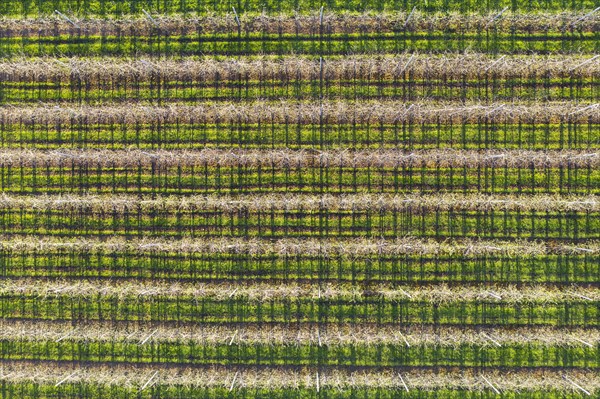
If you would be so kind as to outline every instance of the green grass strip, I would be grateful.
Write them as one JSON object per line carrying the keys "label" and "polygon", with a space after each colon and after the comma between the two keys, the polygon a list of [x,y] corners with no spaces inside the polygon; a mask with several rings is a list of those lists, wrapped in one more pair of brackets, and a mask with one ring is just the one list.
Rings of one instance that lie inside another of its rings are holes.
{"label": "green grass strip", "polygon": [[247,35],[229,35],[225,37],[212,36],[204,36],[104,37],[85,36],[79,37],[0,38],[0,52],[6,58],[19,56],[36,57],[45,56],[78,57],[157,55],[175,57],[201,56],[219,56],[286,55],[297,54],[315,56],[332,56],[348,54],[371,54],[413,52],[448,52],[452,53],[470,51],[493,54],[526,54],[532,52],[539,54],[577,54],[586,53],[593,54],[600,51],[599,33],[563,34],[495,34],[490,36],[477,34],[429,33],[418,33],[397,32],[386,34],[337,34],[322,36]]}
{"label": "green grass strip", "polygon": [[[178,399],[183,397],[191,399],[221,399],[226,398],[259,399],[366,399],[375,397],[382,399],[493,399],[497,398],[497,394],[490,389],[486,391],[475,391],[442,389],[434,391],[414,390],[407,392],[400,389],[378,388],[356,388],[352,389],[322,388],[318,393],[313,389],[259,389],[235,388],[231,391],[227,388],[192,388],[184,386],[170,386],[154,385],[140,392],[139,389],[122,387],[117,385],[107,386],[90,383],[73,383],[67,382],[58,387],[30,382],[20,383],[3,383],[0,387],[3,397],[10,399],[52,399],[57,397],[79,399],[130,399],[134,394],[136,398],[144,399],[149,398]],[[581,392],[566,392],[552,389],[521,392],[504,392],[503,397],[511,399],[581,399]]]}
{"label": "green grass strip", "polygon": [[474,149],[529,149],[533,150],[578,149],[595,149],[600,143],[600,126],[594,123],[499,123],[484,121],[480,123],[436,124],[427,123],[367,124],[325,123],[321,125],[285,124],[267,124],[227,123],[216,125],[210,123],[178,124],[164,123],[148,124],[144,123],[130,124],[97,124],[77,120],[57,124],[42,124],[30,125],[11,123],[0,123],[0,146],[7,148],[15,147],[49,149],[72,148],[97,148],[126,149],[131,147],[145,149],[199,149],[219,147],[224,148],[273,148],[306,149],[312,148],[331,149],[339,148],[358,149],[377,148],[411,150],[449,148],[469,150]]}
{"label": "green grass strip", "polygon": [[412,346],[407,348],[404,344],[358,345],[330,346],[307,345],[303,343],[287,345],[271,344],[238,344],[206,345],[190,342],[111,342],[83,341],[66,338],[59,342],[39,340],[3,340],[0,344],[0,354],[3,360],[52,360],[57,361],[139,363],[191,365],[258,366],[350,366],[373,367],[422,367],[445,366],[476,367],[559,367],[565,371],[575,368],[600,369],[598,347],[590,348],[586,346],[570,347],[527,344],[512,344],[508,346],[481,346],[470,344],[450,346]]}
{"label": "green grass strip", "polygon": [[384,283],[437,283],[442,282],[459,283],[596,283],[600,278],[600,257],[596,254],[587,254],[584,247],[577,253],[557,255],[496,255],[492,254],[473,256],[467,254],[445,255],[424,255],[368,256],[363,258],[351,259],[333,256],[270,255],[236,254],[158,253],[134,251],[110,252],[65,251],[61,253],[52,253],[46,249],[29,254],[3,250],[0,260],[0,276],[8,277],[63,278],[164,279],[185,280],[202,282],[219,281],[230,282],[255,281],[259,282],[278,281],[345,282]]}
{"label": "green grass strip", "polygon": [[[562,301],[552,299],[546,303],[542,295],[536,302],[526,300],[521,301],[499,300],[491,296],[477,300],[439,301],[417,300],[413,298],[387,300],[377,297],[357,298],[353,300],[330,298],[283,298],[255,301],[236,296],[221,298],[216,298],[181,295],[164,296],[123,293],[84,295],[69,292],[40,295],[32,293],[11,293],[4,289],[0,304],[4,317],[11,320],[54,320],[82,322],[107,320],[125,322],[159,322],[216,324],[221,323],[299,323],[314,322],[337,323],[375,323],[379,324],[400,323],[408,325],[489,326],[522,326],[599,327],[598,300],[589,300],[565,294]],[[57,290],[67,290],[66,285]]]}

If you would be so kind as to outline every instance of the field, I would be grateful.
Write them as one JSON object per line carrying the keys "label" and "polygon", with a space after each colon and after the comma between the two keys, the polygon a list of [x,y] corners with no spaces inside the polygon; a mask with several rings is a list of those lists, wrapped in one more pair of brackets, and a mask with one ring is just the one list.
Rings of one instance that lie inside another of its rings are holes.
{"label": "field", "polygon": [[425,399],[568,399],[600,396],[600,9],[593,0],[286,0],[244,1],[165,0],[3,0],[0,7],[0,399],[136,398]]}

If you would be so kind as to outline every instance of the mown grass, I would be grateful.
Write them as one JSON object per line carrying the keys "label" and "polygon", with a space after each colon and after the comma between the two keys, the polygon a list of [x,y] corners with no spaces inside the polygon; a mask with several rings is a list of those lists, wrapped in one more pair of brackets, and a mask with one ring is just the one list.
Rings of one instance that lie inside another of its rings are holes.
{"label": "mown grass", "polygon": [[575,242],[587,239],[597,239],[600,232],[600,220],[597,211],[514,211],[506,210],[474,211],[457,209],[449,210],[427,210],[416,206],[412,209],[393,211],[310,210],[232,211],[166,211],[158,207],[145,212],[135,208],[123,212],[71,210],[67,211],[54,210],[4,209],[0,212],[1,232],[6,235],[25,236],[34,234],[67,237],[83,235],[91,236],[156,237],[251,237],[274,238],[286,237],[393,238],[404,236],[416,236],[440,239],[460,238],[511,239],[550,239]]}
{"label": "mown grass", "polygon": [[39,294],[5,293],[0,297],[0,305],[7,320],[57,320],[77,322],[108,320],[113,321],[171,323],[202,323],[208,325],[218,323],[291,323],[320,322],[343,323],[371,323],[380,324],[399,323],[411,325],[488,326],[516,326],[599,327],[600,323],[597,299],[591,301],[575,297],[570,300],[546,302],[541,298],[540,302],[489,300],[446,302],[415,301],[408,299],[391,301],[378,298],[358,298],[352,301],[346,299],[310,298],[275,299],[263,302],[250,301],[246,298],[231,298],[223,300],[182,295],[165,296],[107,295],[80,296],[71,294],[48,294],[41,298]]}
{"label": "mown grass", "polygon": [[387,149],[412,150],[449,148],[470,150],[475,149],[526,149],[537,150],[596,149],[600,144],[600,126],[596,123],[549,123],[541,121],[537,124],[525,123],[502,123],[484,119],[479,123],[438,124],[401,122],[394,124],[374,122],[370,124],[362,123],[349,124],[330,121],[315,124],[295,123],[267,123],[257,124],[240,122],[220,123],[179,123],[159,122],[154,124],[119,122],[108,124],[89,123],[84,117],[57,123],[32,123],[24,117],[22,123],[0,122],[0,146],[7,148],[32,148],[49,149],[72,148],[98,148],[125,149],[133,147],[144,149],[199,149],[221,147],[253,149],[331,149],[335,148],[360,149]]}
{"label": "mown grass", "polygon": [[260,99],[267,101],[282,99],[314,100],[321,98],[372,101],[376,100],[435,101],[477,101],[486,102],[507,101],[516,97],[523,101],[566,101],[576,95],[579,100],[592,102],[600,99],[600,83],[593,79],[566,78],[562,79],[513,78],[491,77],[484,80],[468,79],[451,79],[437,80],[433,78],[414,79],[409,76],[405,79],[381,80],[288,81],[284,82],[275,80],[251,81],[240,76],[238,82],[184,81],[170,81],[158,75],[149,81],[131,80],[91,82],[71,76],[69,81],[44,81],[31,83],[15,82],[0,82],[0,100],[8,104],[27,104],[41,101],[49,103],[99,104],[137,101],[150,104],[162,105],[166,103],[191,104],[203,101],[243,101]]}
{"label": "mown grass", "polygon": [[229,282],[313,282],[383,283],[433,283],[437,282],[460,283],[561,283],[565,284],[596,283],[600,277],[600,255],[590,252],[538,255],[506,255],[494,254],[475,256],[467,254],[445,255],[409,254],[401,255],[341,256],[325,255],[321,256],[229,254],[207,254],[190,252],[174,253],[146,253],[137,251],[112,252],[107,250],[101,252],[67,251],[52,254],[49,250],[42,250],[31,253],[3,250],[0,262],[0,275],[6,277],[64,278],[69,277],[83,278],[142,279],[169,279],[183,281],[208,282],[212,281]]}
{"label": "mown grass", "polygon": [[585,345],[557,347],[531,344],[512,344],[506,347],[467,344],[448,346],[414,346],[408,347],[404,344],[382,344],[368,345],[320,346],[303,342],[286,345],[242,344],[237,343],[217,345],[186,342],[145,342],[102,341],[88,342],[67,337],[59,342],[39,340],[33,341],[4,341],[0,343],[0,356],[7,360],[45,360],[90,362],[149,363],[155,364],[176,363],[183,365],[209,365],[214,364],[240,366],[278,365],[295,366],[355,366],[372,367],[449,366],[472,367],[559,367],[565,370],[572,368],[598,368],[598,347],[590,348]]}
{"label": "mown grass", "polygon": [[[3,390],[7,398],[40,399],[50,399],[63,394],[68,397],[110,399],[130,398],[132,394],[139,398],[150,398],[159,397],[167,399],[174,399],[184,397],[191,397],[204,399],[239,398],[276,399],[319,399],[323,398],[340,399],[362,399],[374,397],[385,399],[400,398],[417,399],[492,399],[497,397],[496,393],[490,389],[481,391],[451,390],[446,389],[429,391],[421,390],[404,391],[400,388],[393,389],[387,388],[349,388],[343,389],[331,387],[322,387],[319,392],[312,388],[266,389],[238,388],[232,393],[228,387],[213,388],[164,385],[154,385],[140,392],[138,388],[129,388],[118,385],[109,386],[91,383],[72,383],[66,382],[57,387],[51,384],[35,383],[8,383],[3,385]],[[566,392],[562,390],[534,390],[520,392],[509,392],[504,394],[507,398],[516,399],[581,399],[581,394],[577,392]]]}
{"label": "mown grass", "polygon": [[159,35],[152,37],[126,36],[114,37],[74,36],[66,35],[54,37],[20,38],[0,38],[0,47],[3,57],[13,57],[23,55],[30,57],[49,56],[71,57],[128,56],[168,56],[172,57],[207,56],[247,56],[267,54],[276,55],[340,56],[346,54],[371,54],[413,52],[460,52],[469,51],[494,54],[568,54],[597,53],[600,49],[598,33],[512,34],[496,34],[486,35],[470,33],[459,35],[448,33],[415,33],[398,32],[385,34],[282,35],[259,34],[238,36],[233,34],[222,35],[172,36]]}

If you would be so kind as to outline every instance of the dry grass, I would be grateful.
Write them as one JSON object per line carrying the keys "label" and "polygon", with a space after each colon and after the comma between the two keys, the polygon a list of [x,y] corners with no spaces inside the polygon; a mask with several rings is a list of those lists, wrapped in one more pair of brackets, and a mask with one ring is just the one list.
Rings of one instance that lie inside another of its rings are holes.
{"label": "dry grass", "polygon": [[576,286],[568,287],[543,284],[531,284],[526,286],[506,285],[473,285],[449,286],[445,284],[434,284],[419,286],[399,286],[388,284],[378,284],[369,287],[369,293],[365,292],[362,287],[350,284],[324,283],[320,285],[291,283],[283,284],[257,283],[184,283],[156,280],[145,282],[134,280],[111,281],[78,279],[51,279],[43,280],[23,278],[0,280],[0,295],[23,295],[44,297],[55,296],[84,297],[151,298],[205,298],[217,301],[226,301],[234,299],[260,302],[285,299],[362,301],[372,294],[388,301],[397,301],[441,303],[471,302],[528,303],[600,302],[600,288]]}
{"label": "dry grass", "polygon": [[436,103],[432,101],[423,104],[394,101],[364,102],[343,102],[303,103],[282,100],[276,103],[258,101],[249,103],[219,103],[198,105],[144,106],[137,103],[125,103],[118,106],[74,106],[70,103],[36,107],[0,107],[0,122],[7,124],[18,124],[27,125],[113,124],[191,123],[226,124],[232,123],[295,124],[368,124],[438,123],[442,124],[457,123],[480,123],[486,121],[490,123],[600,123],[600,107],[596,104],[578,104],[570,101],[562,102],[494,104],[468,103]]}
{"label": "dry grass", "polygon": [[[398,31],[418,32],[427,31],[433,32],[442,31],[457,33],[471,33],[489,30],[498,32],[543,33],[548,31],[589,32],[599,31],[600,17],[593,15],[583,18],[588,12],[535,13],[529,14],[505,12],[490,25],[491,20],[498,16],[498,12],[465,15],[457,12],[437,13],[439,14],[425,13],[415,10],[414,12],[380,13],[338,13],[324,12],[321,20],[319,12],[302,15],[284,15],[246,14],[239,18],[241,33],[309,34],[387,33]],[[59,15],[55,15],[34,19],[15,19],[3,17],[0,21],[0,35],[5,36],[15,36],[26,37],[59,35],[97,35],[103,32],[107,35],[127,34],[136,35],[151,35],[159,31],[164,34],[179,35],[192,35],[201,30],[204,34],[221,33],[238,34],[238,23],[234,14],[222,16],[211,15],[189,17],[166,15],[152,15],[151,19],[144,15],[125,15],[116,20],[112,19],[79,18],[72,16],[67,19]]]}
{"label": "dry grass", "polygon": [[260,212],[277,210],[328,211],[415,211],[433,210],[442,211],[454,210],[487,211],[525,211],[560,212],[569,211],[600,212],[600,203],[595,196],[524,195],[446,194],[424,195],[410,194],[406,195],[380,194],[309,195],[299,194],[259,194],[240,197],[221,195],[178,197],[149,197],[126,195],[97,196],[93,195],[23,196],[13,196],[2,194],[0,198],[0,209],[19,209],[37,211],[55,210],[66,211],[85,211],[97,215],[102,212],[106,215],[137,211],[144,212],[155,210],[174,212],[198,212],[202,211],[237,212],[241,210],[252,212]]}
{"label": "dry grass", "polygon": [[408,237],[391,240],[377,240],[361,238],[339,240],[335,239],[300,239],[286,238],[277,240],[228,237],[199,240],[186,238],[175,240],[150,238],[142,239],[125,239],[121,237],[113,237],[105,239],[89,238],[72,238],[45,236],[5,237],[0,236],[0,249],[7,252],[28,253],[35,251],[48,254],[60,252],[103,253],[131,253],[148,254],[152,253],[191,254],[215,254],[219,253],[244,254],[255,256],[265,255],[314,257],[321,256],[359,257],[411,255],[458,255],[468,258],[473,258],[494,254],[509,256],[540,256],[554,254],[583,254],[592,255],[600,253],[600,241],[587,241],[574,244],[549,244],[542,241],[514,241],[457,239],[440,242],[432,240]]}
{"label": "dry grass", "polygon": [[101,149],[83,150],[64,149],[47,151],[24,149],[0,149],[0,166],[39,167],[78,166],[93,169],[99,167],[121,168],[126,167],[148,167],[199,166],[246,167],[253,168],[259,166],[281,168],[331,167],[358,168],[438,167],[473,168],[491,167],[526,168],[534,167],[538,169],[563,167],[570,168],[583,167],[596,168],[600,167],[600,152],[567,150],[559,151],[503,150],[476,151],[447,149],[408,152],[399,150],[364,150],[360,151],[342,150],[323,151],[313,150],[292,150],[288,149],[272,150],[213,149],[209,148],[196,151],[176,150],[172,151],[160,150],[105,150]]}
{"label": "dry grass", "polygon": [[0,61],[0,76],[3,81],[24,82],[71,82],[73,75],[92,85],[108,81],[129,82],[134,76],[139,81],[146,81],[160,74],[162,80],[194,83],[215,81],[217,77],[220,82],[239,82],[240,78],[252,81],[294,82],[298,80],[317,81],[322,77],[326,80],[348,80],[391,81],[409,76],[413,79],[435,80],[440,79],[479,79],[485,76],[493,76],[497,79],[520,78],[546,78],[595,77],[600,71],[600,63],[588,55],[562,56],[525,56],[513,55],[498,57],[482,54],[461,54],[431,55],[405,54],[398,56],[369,57],[358,55],[329,60],[325,62],[299,57],[276,59],[266,56],[249,59],[232,60],[148,59],[129,60],[121,58],[99,60],[75,57],[63,60],[47,57],[28,60]]}
{"label": "dry grass", "polygon": [[545,347],[594,347],[600,343],[600,329],[595,329],[532,327],[503,327],[469,326],[462,328],[442,326],[380,326],[364,324],[334,324],[322,323],[318,325],[309,323],[286,325],[261,325],[249,323],[241,325],[193,325],[176,327],[158,324],[143,326],[111,322],[91,322],[74,326],[72,322],[52,321],[0,321],[0,339],[4,341],[21,340],[33,341],[76,342],[87,342],[91,341],[108,342],[148,343],[153,342],[175,342],[194,343],[204,345],[295,345],[330,346],[361,345],[431,346],[458,347],[464,345],[495,347],[518,345],[535,345]]}
{"label": "dry grass", "polygon": [[[311,368],[255,367],[228,367],[216,366],[198,367],[172,366],[166,367],[154,364],[130,366],[116,365],[100,365],[74,366],[69,362],[49,362],[39,363],[27,361],[5,361],[0,368],[2,381],[15,382],[36,381],[43,384],[56,384],[68,377],[69,382],[82,382],[109,385],[118,385],[129,388],[138,389],[148,382],[149,378],[159,372],[156,384],[173,386],[178,385],[208,387],[231,387],[235,377],[235,388],[243,387],[252,388],[301,388],[316,389],[317,370]],[[461,369],[440,367],[437,371],[415,367],[401,370],[404,380],[411,389],[431,390],[436,389],[465,389],[471,391],[482,391],[490,388],[481,377],[481,369],[465,368]],[[573,389],[573,385],[563,378],[564,371],[560,370],[538,369],[534,371],[523,369],[505,369],[501,370],[485,370],[485,375],[500,391],[535,390],[557,390],[570,393]],[[378,387],[404,389],[397,369],[385,368],[374,370],[363,370],[353,371],[349,369],[329,367],[318,370],[320,388]],[[568,372],[569,378],[592,392],[600,388],[600,379],[594,371],[575,369]]]}

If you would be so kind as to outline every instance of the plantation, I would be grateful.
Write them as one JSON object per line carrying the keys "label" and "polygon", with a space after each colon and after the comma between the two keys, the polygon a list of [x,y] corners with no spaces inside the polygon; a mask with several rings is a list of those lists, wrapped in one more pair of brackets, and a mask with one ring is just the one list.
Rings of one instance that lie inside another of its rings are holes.
{"label": "plantation", "polygon": [[52,0],[4,0],[0,6],[0,399],[134,398],[429,399],[571,399],[600,396],[600,7],[592,0],[374,0],[358,1]]}

